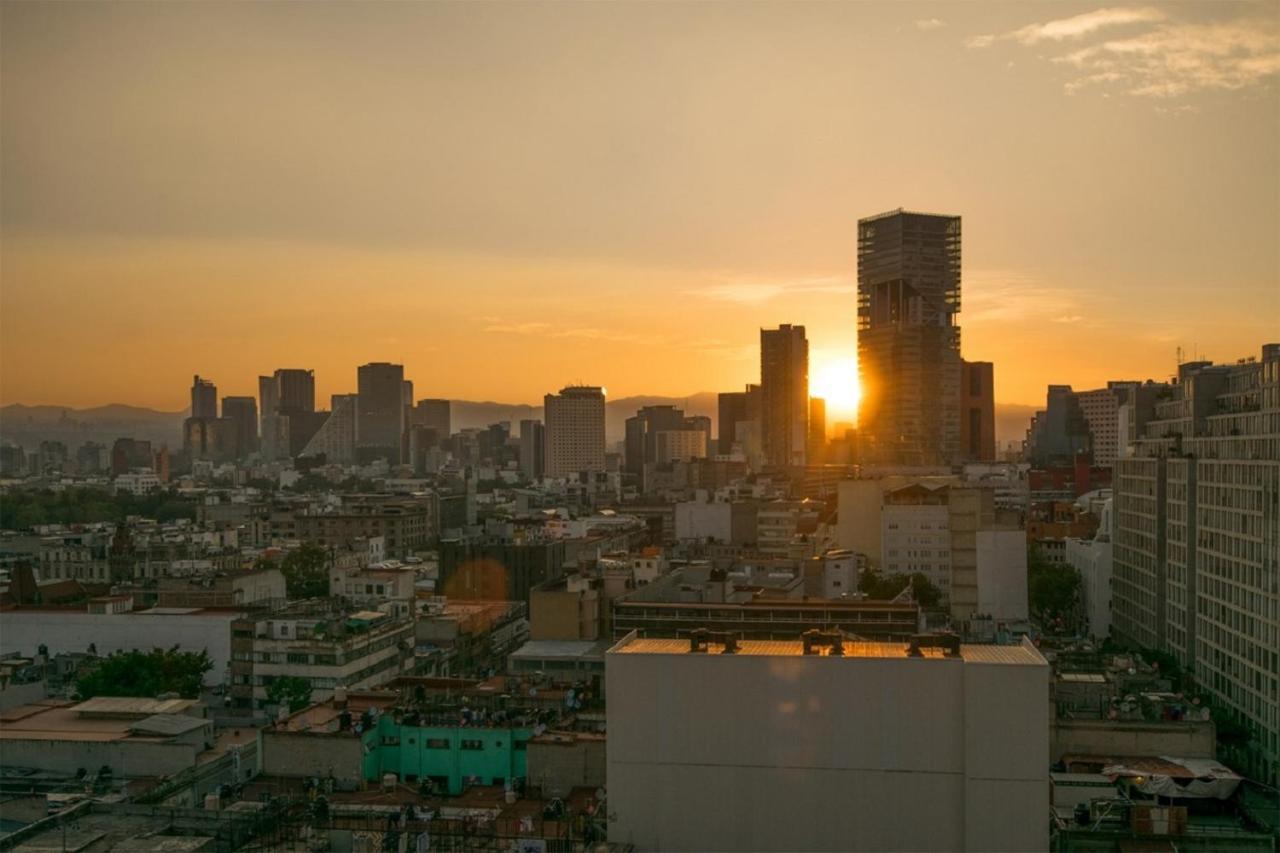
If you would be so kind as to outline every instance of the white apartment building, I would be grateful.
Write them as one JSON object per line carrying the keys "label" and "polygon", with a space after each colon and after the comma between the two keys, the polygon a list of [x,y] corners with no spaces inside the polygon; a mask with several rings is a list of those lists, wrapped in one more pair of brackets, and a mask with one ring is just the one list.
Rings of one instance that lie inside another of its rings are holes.
{"label": "white apartment building", "polygon": [[117,475],[112,482],[113,489],[118,492],[123,491],[136,495],[144,495],[159,488],[161,484],[157,475],[152,471],[144,469],[139,469],[131,472]]}
{"label": "white apartment building", "polygon": [[707,433],[699,429],[681,429],[679,430],[659,430],[654,433],[655,443],[655,464],[662,465],[677,461],[707,458]]}
{"label": "white apartment building", "polygon": [[1081,575],[1081,597],[1087,620],[1087,631],[1089,636],[1099,641],[1108,638],[1111,632],[1113,549],[1111,538],[1113,500],[1107,499],[1100,514],[1100,524],[1094,538],[1089,540],[1070,538],[1065,541],[1065,560]]}
{"label": "white apartment building", "polygon": [[1119,454],[1120,440],[1120,421],[1119,410],[1121,402],[1121,394],[1111,387],[1079,392],[1075,395],[1092,437],[1093,465],[1111,468]]}
{"label": "white apartment building", "polygon": [[605,468],[605,396],[602,388],[595,386],[569,386],[562,389],[559,394],[547,394],[544,399],[545,437],[545,472],[547,477],[556,478],[570,477],[581,472],[603,472]]}
{"label": "white apartment building", "polygon": [[881,547],[880,564],[887,575],[921,573],[949,599],[951,586],[951,553],[950,514],[945,487],[934,491],[923,486],[912,486],[886,494],[881,513]]}
{"label": "white apartment building", "polygon": [[637,851],[1027,851],[1048,849],[1049,666],[1032,645],[921,647],[913,657],[910,644],[842,641],[836,655],[831,634],[802,640],[738,641],[732,650],[718,640],[639,639],[632,632],[606,654],[610,842],[634,845]]}
{"label": "white apartment building", "polygon": [[399,676],[412,661],[415,628],[407,602],[389,602],[374,610],[347,613],[310,611],[305,604],[299,612],[279,611],[266,616],[248,616],[233,623],[231,633],[231,696],[237,708],[262,709],[267,701],[267,689],[277,677],[299,677],[311,682],[313,701],[329,699],[336,688],[360,689],[375,687]]}
{"label": "white apartment building", "polygon": [[1214,702],[1251,730],[1247,772],[1273,784],[1280,781],[1280,344],[1266,344],[1259,358],[1221,365],[1198,362],[1180,364],[1177,384],[1159,391],[1151,419],[1147,420],[1129,458],[1117,460],[1113,490],[1114,499],[1112,635],[1121,642],[1170,651]]}

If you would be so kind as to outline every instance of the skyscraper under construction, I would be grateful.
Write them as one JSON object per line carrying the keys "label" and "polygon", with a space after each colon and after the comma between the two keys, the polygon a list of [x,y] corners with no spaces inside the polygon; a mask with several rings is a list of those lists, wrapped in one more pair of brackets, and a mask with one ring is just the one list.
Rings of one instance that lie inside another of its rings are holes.
{"label": "skyscraper under construction", "polygon": [[858,356],[861,397],[858,436],[861,461],[865,464],[912,466],[948,466],[960,456],[960,331],[955,319],[960,309],[961,259],[961,217],[907,212],[900,209],[858,221]]}

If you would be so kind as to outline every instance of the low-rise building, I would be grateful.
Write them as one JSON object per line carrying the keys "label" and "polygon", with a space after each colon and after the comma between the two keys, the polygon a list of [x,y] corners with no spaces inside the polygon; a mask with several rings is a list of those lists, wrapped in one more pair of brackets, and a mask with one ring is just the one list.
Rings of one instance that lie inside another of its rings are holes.
{"label": "low-rise building", "polygon": [[268,687],[279,677],[303,678],[311,684],[313,700],[328,698],[336,688],[359,689],[375,687],[399,676],[412,661],[415,629],[407,605],[389,602],[377,610],[345,611],[315,602],[305,602],[267,613],[240,617],[231,625],[231,684],[229,691],[233,707],[261,711],[268,705]]}
{"label": "low-rise building", "polygon": [[[927,851],[1047,850],[1048,846],[1048,664],[1028,641],[1019,646],[963,646],[955,639],[915,638],[912,643],[861,643],[822,633],[788,641],[737,641],[723,634],[678,640],[626,637],[607,653],[609,840],[646,850]],[[733,794],[706,799],[715,790]]]}

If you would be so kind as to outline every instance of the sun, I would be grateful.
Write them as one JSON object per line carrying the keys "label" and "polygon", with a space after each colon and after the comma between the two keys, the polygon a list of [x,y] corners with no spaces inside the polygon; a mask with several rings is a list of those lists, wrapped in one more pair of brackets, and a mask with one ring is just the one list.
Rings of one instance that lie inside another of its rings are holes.
{"label": "sun", "polygon": [[819,363],[811,373],[810,380],[810,395],[825,399],[828,420],[855,420],[860,394],[856,358],[836,358]]}

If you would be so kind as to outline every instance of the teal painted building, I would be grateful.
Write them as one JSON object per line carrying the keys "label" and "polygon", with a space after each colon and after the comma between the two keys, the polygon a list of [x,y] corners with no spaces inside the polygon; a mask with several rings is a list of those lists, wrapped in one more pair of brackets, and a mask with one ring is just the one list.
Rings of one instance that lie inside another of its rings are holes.
{"label": "teal painted building", "polygon": [[462,794],[465,780],[473,778],[483,785],[502,784],[527,775],[526,764],[527,742],[534,735],[531,727],[504,727],[408,725],[397,722],[391,714],[381,715],[374,727],[362,735],[364,746],[364,779],[377,783],[385,773],[394,773],[405,784],[414,784],[429,778],[451,795]]}

